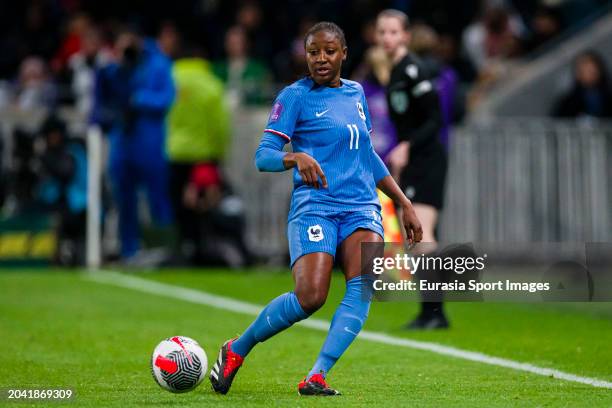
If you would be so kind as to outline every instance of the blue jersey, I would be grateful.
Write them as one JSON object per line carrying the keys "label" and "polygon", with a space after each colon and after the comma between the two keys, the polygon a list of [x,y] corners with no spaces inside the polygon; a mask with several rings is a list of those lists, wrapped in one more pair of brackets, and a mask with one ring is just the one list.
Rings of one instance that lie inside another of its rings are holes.
{"label": "blue jersey", "polygon": [[265,132],[275,135],[291,143],[294,152],[303,152],[317,160],[326,176],[328,183],[328,189],[316,189],[304,183],[297,169],[294,170],[294,188],[291,204],[290,218],[306,212],[335,211],[354,211],[381,210],[376,190],[376,183],[389,173],[384,165],[373,149],[370,138],[371,125],[367,104],[361,84],[353,81],[342,79],[342,86],[335,88],[317,85],[311,78],[304,78],[283,89],[278,96],[273,106]]}

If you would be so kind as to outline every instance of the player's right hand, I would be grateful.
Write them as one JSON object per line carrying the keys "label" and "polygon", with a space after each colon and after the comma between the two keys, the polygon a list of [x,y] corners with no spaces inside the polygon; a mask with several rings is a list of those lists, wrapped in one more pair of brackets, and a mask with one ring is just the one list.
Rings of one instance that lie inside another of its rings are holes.
{"label": "player's right hand", "polygon": [[[328,185],[326,177],[319,163],[312,157],[305,153],[292,153],[285,156],[291,167],[297,167],[298,171],[301,176],[304,183],[317,189],[321,188],[328,188]],[[320,177],[321,183],[318,181]]]}

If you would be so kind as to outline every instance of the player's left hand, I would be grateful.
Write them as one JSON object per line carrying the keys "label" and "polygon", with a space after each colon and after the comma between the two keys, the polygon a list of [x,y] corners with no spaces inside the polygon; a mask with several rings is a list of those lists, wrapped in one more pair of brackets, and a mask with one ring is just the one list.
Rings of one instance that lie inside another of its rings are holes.
{"label": "player's left hand", "polygon": [[407,204],[402,207],[402,220],[406,233],[406,240],[410,246],[421,241],[423,236],[423,232],[421,224],[417,217],[413,207],[411,204]]}

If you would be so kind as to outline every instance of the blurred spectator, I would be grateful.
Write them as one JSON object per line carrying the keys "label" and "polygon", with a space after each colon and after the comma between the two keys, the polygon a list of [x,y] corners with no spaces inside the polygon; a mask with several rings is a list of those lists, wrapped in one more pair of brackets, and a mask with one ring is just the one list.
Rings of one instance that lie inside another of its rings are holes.
{"label": "blurred spectator", "polygon": [[[170,191],[178,228],[181,253],[187,260],[196,260],[202,247],[200,228],[196,208],[202,205],[210,208],[217,205],[221,195],[221,183],[219,165],[223,158],[229,143],[229,113],[225,104],[223,84],[213,73],[208,62],[191,52],[188,57],[178,59],[173,66],[173,76],[177,90],[177,96],[168,117],[168,130],[167,151],[170,162]],[[201,196],[203,203],[198,204]]]}
{"label": "blurred spectator", "polygon": [[522,26],[519,18],[503,7],[496,6],[486,8],[482,18],[466,28],[463,34],[463,45],[464,51],[476,68],[478,74],[477,79],[468,96],[466,105],[471,109],[478,105],[486,96],[493,85],[506,74],[509,68],[509,61],[518,56],[521,50],[520,41]]}
{"label": "blurred spectator", "polygon": [[41,135],[44,139],[44,149],[40,158],[39,182],[37,189],[37,197],[46,208],[57,214],[58,220],[57,232],[58,244],[56,255],[56,262],[65,265],[76,265],[84,263],[84,244],[86,220],[87,196],[87,158],[84,146],[80,143],[68,140],[65,124],[55,116],[51,115],[44,123],[41,130]]}
{"label": "blurred spectator", "polygon": [[104,47],[102,36],[98,29],[90,27],[83,33],[80,41],[81,45],[81,49],[70,57],[63,80],[69,91],[68,95],[64,95],[64,101],[74,105],[79,112],[86,117],[89,117],[93,104],[95,88],[95,78],[96,72],[111,62],[113,57],[111,51]]}
{"label": "blurred spectator", "polygon": [[172,59],[176,58],[180,42],[181,37],[177,29],[175,24],[171,22],[165,22],[159,31],[157,38],[157,44],[161,52],[169,58]]}
{"label": "blurred spectator", "polygon": [[18,109],[26,111],[40,109],[49,109],[54,107],[56,98],[56,88],[47,70],[47,66],[42,58],[32,56],[24,59],[20,66],[18,81],[14,90],[14,104]]}
{"label": "blurred spectator", "polygon": [[517,18],[511,15],[505,8],[499,7],[493,7],[487,9],[481,19],[467,27],[463,34],[463,45],[467,54],[479,72],[487,71],[491,69],[491,63],[517,56],[519,50],[520,24]]}
{"label": "blurred spectator", "polygon": [[158,52],[146,46],[141,36],[133,30],[126,30],[118,36],[115,46],[119,61],[108,65],[99,71],[96,86],[96,99],[93,115],[93,121],[100,124],[107,131],[110,141],[110,173],[115,197],[119,210],[121,252],[122,258],[128,258],[136,254],[139,248],[139,225],[137,192],[140,186],[144,186],[147,190],[151,214],[156,222],[162,227],[171,224],[171,208],[167,192],[168,180],[168,173],[165,151],[165,118],[174,98],[174,86],[171,75],[171,66],[169,60]]}
{"label": "blurred spectator", "polygon": [[457,111],[462,111],[463,101],[457,98],[457,90],[459,79],[457,73],[451,66],[447,65],[440,59],[436,53],[436,47],[439,42],[438,34],[430,27],[424,24],[415,24],[412,28],[411,50],[420,57],[422,62],[435,80],[435,84],[440,102],[440,110],[442,121],[442,125],[440,129],[440,142],[448,149],[450,141],[449,138],[451,125],[457,116]]}
{"label": "blurred spectator", "polygon": [[233,26],[227,32],[225,38],[225,43],[226,59],[215,63],[213,68],[215,73],[226,85],[228,99],[230,107],[235,107],[242,104],[259,104],[267,101],[267,97],[271,91],[271,76],[268,70],[264,64],[250,57],[249,52],[249,43],[244,29],[239,26]]}
{"label": "blurred spectator", "polygon": [[528,38],[523,45],[524,51],[531,52],[549,41],[561,32],[562,26],[562,22],[558,8],[549,6],[541,5],[536,11],[530,23],[530,33]]}
{"label": "blurred spectator", "polygon": [[82,46],[82,40],[86,32],[91,29],[92,25],[88,16],[82,13],[78,13],[71,17],[67,25],[67,32],[62,40],[61,44],[52,61],[51,64],[53,71],[58,72],[64,68],[72,56],[80,51]]}
{"label": "blurred spectator", "polygon": [[610,80],[610,74],[601,55],[593,51],[585,51],[576,58],[573,69],[573,73],[574,81],[570,90],[565,94],[559,98],[553,110],[553,115],[559,117],[575,118],[580,117],[587,117],[608,118],[612,117],[612,90]]}

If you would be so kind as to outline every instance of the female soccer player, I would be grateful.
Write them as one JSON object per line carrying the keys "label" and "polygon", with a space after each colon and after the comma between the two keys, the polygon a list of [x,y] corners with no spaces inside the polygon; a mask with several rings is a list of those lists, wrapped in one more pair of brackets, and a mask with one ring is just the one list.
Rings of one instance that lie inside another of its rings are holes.
{"label": "female soccer player", "polygon": [[[384,10],[378,15],[376,27],[377,42],[383,47],[393,64],[387,89],[387,93],[390,115],[396,127],[400,143],[388,155],[391,171],[398,177],[401,188],[413,202],[417,217],[422,222],[424,242],[431,243],[428,247],[432,250],[436,241],[434,233],[438,218],[438,212],[442,207],[447,164],[446,153],[438,138],[442,125],[438,95],[434,87],[430,73],[419,59],[407,50],[410,38],[408,18],[405,13],[397,10]],[[448,328],[448,322],[442,310],[441,294],[429,293],[437,300],[433,302],[421,302],[421,314],[407,327],[413,329]],[[428,279],[442,279],[438,271],[428,271]]]}
{"label": "female soccer player", "polygon": [[[328,387],[324,377],[358,334],[367,318],[370,302],[361,298],[361,242],[383,242],[380,207],[376,191],[377,186],[404,209],[403,222],[410,242],[419,242],[423,233],[410,201],[403,194],[372,147],[369,135],[371,128],[369,115],[362,88],[358,83],[340,78],[341,67],[348,54],[343,31],[334,23],[322,22],[312,27],[305,36],[304,42],[309,75],[282,90],[275,101],[255,159],[258,170],[278,172],[294,168],[294,186],[288,223],[288,236],[295,289],[272,300],[242,335],[224,343],[210,374],[213,390],[223,394],[227,393],[240,366],[253,347],[312,314],[324,304],[328,293],[336,248],[340,252],[346,283],[346,293],[333,318],[327,338],[313,367],[298,387],[299,395],[339,395],[337,391]],[[292,142],[293,153],[283,152],[283,145]]]}

